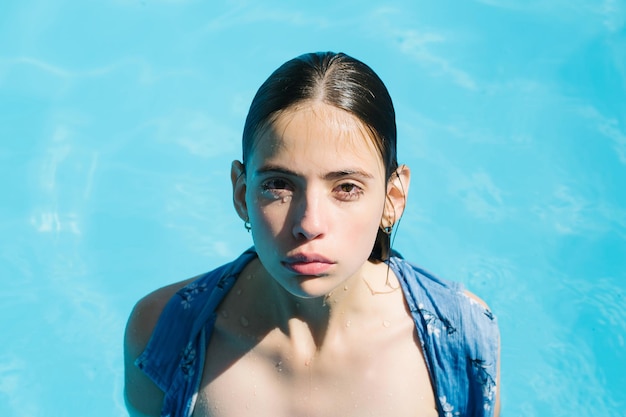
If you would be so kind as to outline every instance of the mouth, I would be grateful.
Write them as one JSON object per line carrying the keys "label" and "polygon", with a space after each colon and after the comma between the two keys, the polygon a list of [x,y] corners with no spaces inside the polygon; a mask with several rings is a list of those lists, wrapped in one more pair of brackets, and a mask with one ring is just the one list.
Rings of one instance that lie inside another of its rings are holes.
{"label": "mouth", "polygon": [[291,256],[282,261],[283,266],[289,270],[299,275],[319,276],[325,274],[335,263],[329,259],[317,254],[296,254],[298,255]]}

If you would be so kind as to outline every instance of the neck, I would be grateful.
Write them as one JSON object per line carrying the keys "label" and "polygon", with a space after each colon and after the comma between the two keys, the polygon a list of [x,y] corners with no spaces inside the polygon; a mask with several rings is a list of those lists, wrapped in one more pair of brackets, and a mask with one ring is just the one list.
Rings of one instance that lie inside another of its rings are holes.
{"label": "neck", "polygon": [[269,276],[272,283],[269,287],[275,307],[275,319],[277,324],[281,329],[295,344],[302,343],[309,346],[302,346],[306,350],[321,350],[325,345],[340,341],[341,337],[351,330],[352,324],[375,317],[380,314],[381,302],[389,294],[397,292],[398,284],[393,273],[388,269],[387,265],[381,263],[377,264],[366,262],[358,272],[323,297],[313,298],[308,299],[295,296],[284,289]]}

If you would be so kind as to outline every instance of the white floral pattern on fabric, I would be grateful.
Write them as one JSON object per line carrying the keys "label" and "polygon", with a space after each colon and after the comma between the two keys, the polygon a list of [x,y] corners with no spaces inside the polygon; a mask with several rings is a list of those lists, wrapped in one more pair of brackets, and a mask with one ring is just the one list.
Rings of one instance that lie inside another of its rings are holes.
{"label": "white floral pattern on fabric", "polygon": [[450,417],[459,416],[461,412],[457,411],[455,413],[454,409],[455,407],[447,402],[447,400],[446,396],[440,396],[439,399],[441,403],[444,414],[445,417]]}
{"label": "white floral pattern on fabric", "polygon": [[195,281],[189,285],[179,292],[180,297],[182,298],[181,303],[183,305],[183,309],[188,310],[191,306],[191,304],[195,296],[207,290],[207,284],[203,283],[199,285]]}
{"label": "white floral pattern on fabric", "polygon": [[484,401],[483,406],[485,410],[491,410],[492,405],[495,400],[497,389],[496,380],[489,371],[490,366],[480,359],[472,359],[471,363],[475,373],[476,380],[479,381],[482,386],[482,392]]}
{"label": "white floral pattern on fabric", "polygon": [[185,379],[188,379],[194,375],[195,371],[194,367],[196,358],[196,351],[194,347],[192,342],[190,342],[185,349],[182,354],[182,358],[180,363],[180,367]]}
{"label": "white floral pattern on fabric", "polygon": [[421,312],[426,322],[428,334],[433,334],[437,338],[439,338],[442,328],[449,336],[457,331],[456,330],[447,319],[438,316],[426,309],[422,302],[418,306],[419,311]]}

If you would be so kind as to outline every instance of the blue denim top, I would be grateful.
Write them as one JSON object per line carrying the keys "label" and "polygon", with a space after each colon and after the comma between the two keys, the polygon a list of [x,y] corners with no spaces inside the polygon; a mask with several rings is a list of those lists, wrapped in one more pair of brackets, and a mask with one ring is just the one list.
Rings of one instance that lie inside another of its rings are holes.
{"label": "blue denim top", "polygon": [[[444,417],[462,416],[493,417],[495,402],[499,333],[496,320],[492,313],[465,293],[462,285],[437,278],[397,256],[393,256],[387,261],[400,281],[405,299],[415,323],[434,389],[439,416]],[[243,268],[258,255],[252,247],[235,260],[203,275],[176,293],[164,308],[147,347],[134,363],[165,392],[161,417],[190,417],[193,412],[204,368],[205,355],[215,322],[217,308],[235,282]]]}

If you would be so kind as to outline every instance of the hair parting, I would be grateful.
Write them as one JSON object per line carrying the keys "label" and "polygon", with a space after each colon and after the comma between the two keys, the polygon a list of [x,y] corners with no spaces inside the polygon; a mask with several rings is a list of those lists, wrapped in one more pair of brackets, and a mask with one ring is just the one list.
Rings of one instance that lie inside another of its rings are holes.
{"label": "hair parting", "polygon": [[[242,140],[242,160],[244,172],[246,164],[264,131],[284,112],[306,103],[319,101],[350,113],[361,122],[382,160],[385,170],[385,177],[388,181],[398,169],[396,143],[397,136],[394,107],[387,88],[375,72],[364,63],[343,53],[320,52],[305,54],[288,61],[275,70],[261,86],[253,99],[245,123]],[[384,261],[389,257],[392,242],[389,235],[379,228],[370,257],[371,260]]]}

